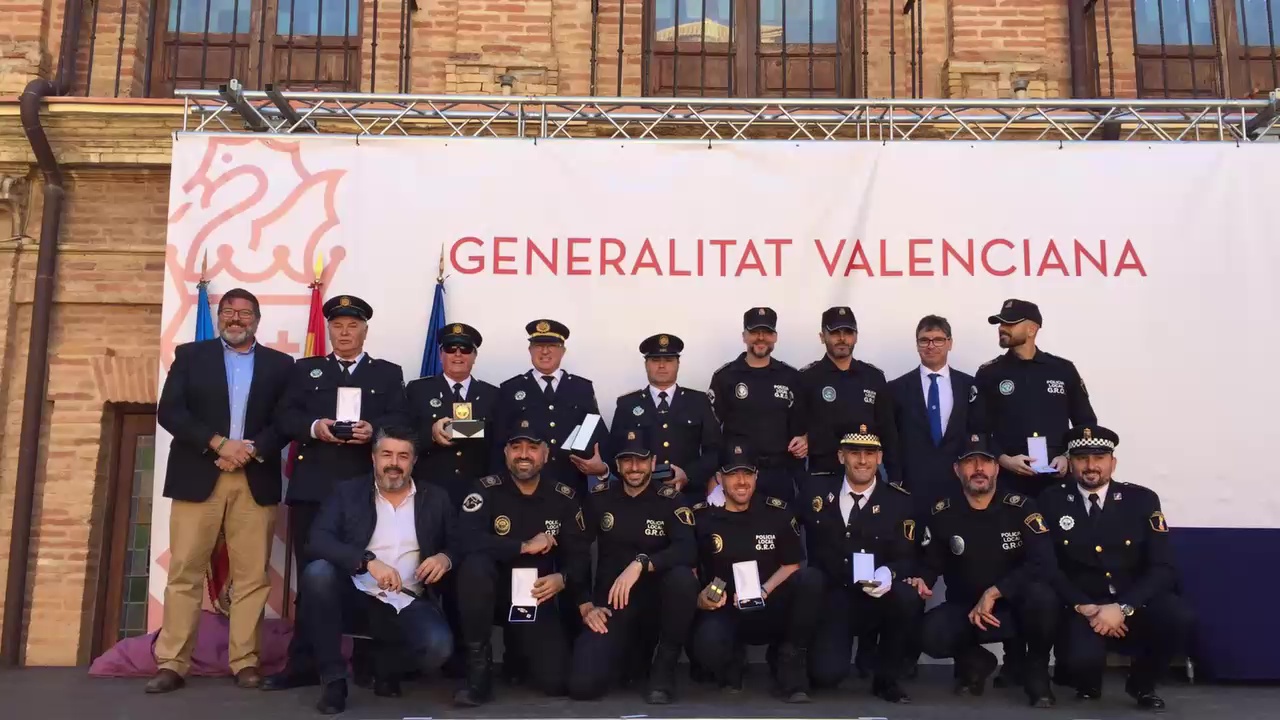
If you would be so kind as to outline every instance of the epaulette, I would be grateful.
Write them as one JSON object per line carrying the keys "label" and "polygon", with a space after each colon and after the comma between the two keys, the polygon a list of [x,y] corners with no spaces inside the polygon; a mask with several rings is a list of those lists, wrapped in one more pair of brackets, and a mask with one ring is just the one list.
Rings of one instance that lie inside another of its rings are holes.
{"label": "epaulette", "polygon": [[874,364],[863,360],[857,360],[861,363],[869,368],[878,372],[884,375],[883,370]]}
{"label": "epaulette", "polygon": [[679,491],[672,485],[663,485],[658,491],[659,495],[665,498],[675,498]]}
{"label": "epaulette", "polygon": [[556,491],[572,500],[575,496],[575,491],[567,485],[557,482],[555,488]]}
{"label": "epaulette", "polygon": [[932,514],[937,514],[942,511],[950,507],[950,499],[944,499],[938,501],[934,506],[932,510]]}
{"label": "epaulette", "polygon": [[986,362],[981,364],[978,369],[982,369],[995,363],[999,360],[1001,356],[997,356],[997,357],[990,360]]}
{"label": "epaulette", "polygon": [[708,507],[708,503],[704,502],[700,502],[693,505],[692,509],[696,511],[705,509]]}
{"label": "epaulette", "polygon": [[888,484],[896,490],[904,494],[909,496],[910,492],[904,488],[901,484],[892,482]]}
{"label": "epaulette", "polygon": [[796,370],[795,367],[786,362],[776,358],[772,358],[772,360],[785,369]]}
{"label": "epaulette", "polygon": [[735,360],[730,361],[723,364],[713,372],[713,376],[723,370],[729,367]]}
{"label": "epaulette", "polygon": [[1015,507],[1021,507],[1025,504],[1026,497],[1023,495],[1015,493],[1005,494],[1003,501],[1004,503]]}
{"label": "epaulette", "polygon": [[773,497],[766,497],[766,504],[773,507],[781,509],[786,509],[787,503],[780,499]]}
{"label": "epaulette", "polygon": [[820,363],[820,360],[815,360],[801,368],[802,372],[806,371],[816,366]]}
{"label": "epaulette", "polygon": [[598,493],[606,491],[609,487],[609,480],[603,480],[592,487],[592,493]]}
{"label": "epaulette", "polygon": [[500,477],[496,475],[489,475],[481,478],[481,482],[482,486],[487,488],[500,485],[502,481]]}

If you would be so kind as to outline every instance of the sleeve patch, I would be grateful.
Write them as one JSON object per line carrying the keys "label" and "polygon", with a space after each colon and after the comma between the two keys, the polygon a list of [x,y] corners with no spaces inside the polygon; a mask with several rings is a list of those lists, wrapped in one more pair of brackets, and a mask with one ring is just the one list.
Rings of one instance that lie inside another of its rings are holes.
{"label": "sleeve patch", "polygon": [[938,501],[934,506],[932,510],[932,514],[937,514],[950,507],[950,499],[944,499]]}
{"label": "sleeve patch", "polygon": [[695,511],[702,510],[708,507],[708,504],[705,502],[698,502],[691,507]]}
{"label": "sleeve patch", "polygon": [[678,490],[672,485],[665,485],[658,489],[658,494],[665,498],[672,498],[676,497]]}
{"label": "sleeve patch", "polygon": [[1004,502],[1009,505],[1016,507],[1022,507],[1025,503],[1025,496],[1018,494],[1009,494],[1004,497]]}
{"label": "sleeve patch", "polygon": [[575,493],[573,489],[567,485],[557,482],[555,487],[556,491],[568,498],[572,499],[575,497]]}
{"label": "sleeve patch", "polygon": [[1149,523],[1153,531],[1161,533],[1168,533],[1168,528],[1164,514],[1160,511],[1154,511],[1149,518]]}
{"label": "sleeve patch", "polygon": [[608,489],[609,485],[609,481],[603,480],[596,484],[592,489],[592,493],[599,493],[603,492]]}
{"label": "sleeve patch", "polygon": [[776,508],[782,509],[786,509],[787,503],[780,499],[773,497],[766,497],[766,504]]}
{"label": "sleeve patch", "polygon": [[502,481],[500,477],[496,475],[490,475],[482,478],[481,483],[485,488],[494,487],[500,485]]}
{"label": "sleeve patch", "polygon": [[801,533],[797,520],[793,517],[790,521],[791,528],[792,528],[794,532],[798,537]]}
{"label": "sleeve patch", "polygon": [[463,511],[468,512],[475,512],[481,509],[484,503],[484,498],[480,493],[474,492],[466,496],[462,504]]}
{"label": "sleeve patch", "polygon": [[914,536],[916,523],[911,518],[903,521],[903,530],[904,536],[909,542],[914,542]]}
{"label": "sleeve patch", "polygon": [[1036,534],[1044,534],[1050,532],[1042,515],[1038,512],[1030,515],[1025,518],[1024,522],[1031,531]]}
{"label": "sleeve patch", "polygon": [[583,512],[580,508],[575,515],[575,520],[579,530],[585,532],[585,520]]}
{"label": "sleeve patch", "polygon": [[686,507],[680,507],[675,510],[675,514],[681,523],[690,526],[695,526],[694,512]]}

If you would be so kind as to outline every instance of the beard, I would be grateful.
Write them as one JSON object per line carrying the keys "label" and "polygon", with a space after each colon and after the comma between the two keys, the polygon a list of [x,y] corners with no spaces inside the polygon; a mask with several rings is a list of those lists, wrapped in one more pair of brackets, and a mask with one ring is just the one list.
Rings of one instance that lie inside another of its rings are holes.
{"label": "beard", "polygon": [[407,475],[397,466],[388,466],[381,469],[378,480],[379,486],[388,491],[395,491],[404,487],[408,481]]}
{"label": "beard", "polygon": [[531,480],[539,475],[541,468],[536,463],[522,464],[517,464],[513,463],[509,470],[514,480],[524,482]]}

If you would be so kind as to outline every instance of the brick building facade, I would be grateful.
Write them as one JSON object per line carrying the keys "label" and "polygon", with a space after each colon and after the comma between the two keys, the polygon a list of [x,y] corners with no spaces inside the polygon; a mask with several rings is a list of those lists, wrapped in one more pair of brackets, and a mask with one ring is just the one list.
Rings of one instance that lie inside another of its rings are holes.
{"label": "brick building facade", "polygon": [[[25,664],[66,665],[85,662],[127,630],[137,630],[129,558],[145,548],[149,497],[130,502],[134,489],[147,483],[146,429],[156,402],[171,133],[182,125],[182,101],[172,99],[173,87],[215,86],[234,76],[251,88],[267,85],[352,91],[583,96],[686,95],[952,98],[1035,97],[1156,95],[1238,97],[1275,87],[1275,40],[1262,50],[1216,28],[1237,26],[1242,16],[1260,26],[1250,3],[1215,8],[1212,20],[1172,0],[1100,1],[1089,5],[1043,0],[805,0],[733,2],[724,0],[380,0],[187,0],[128,0],[82,6],[68,96],[47,100],[41,117],[68,187],[59,245],[47,392],[38,463],[26,608]],[[42,204],[42,179],[19,119],[18,95],[33,77],[53,77],[64,42],[65,0],[0,0],[0,233],[0,364],[0,577],[7,571],[13,503]],[[1151,17],[1164,1],[1166,42],[1151,51]],[[281,338],[275,346],[297,353],[300,337]],[[1073,42],[1071,13],[1079,9],[1079,30]],[[1090,77],[1072,79],[1073,63]]]}

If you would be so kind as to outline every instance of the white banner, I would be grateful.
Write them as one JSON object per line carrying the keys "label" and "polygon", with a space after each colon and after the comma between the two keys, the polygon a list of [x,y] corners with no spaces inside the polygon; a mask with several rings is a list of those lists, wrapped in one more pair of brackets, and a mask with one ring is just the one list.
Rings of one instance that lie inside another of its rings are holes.
{"label": "white banner", "polygon": [[[770,305],[780,313],[777,356],[799,367],[821,356],[818,315],[831,304],[852,305],[861,329],[855,355],[881,367],[891,379],[915,367],[914,327],[923,314],[943,314],[955,327],[953,366],[969,372],[1001,352],[987,318],[1009,296],[1034,300],[1045,315],[1040,347],[1076,362],[1102,423],[1120,433],[1118,479],[1150,485],[1161,493],[1171,525],[1275,527],[1280,494],[1270,481],[1271,450],[1280,446],[1273,318],[1279,305],[1272,275],[1280,256],[1280,238],[1267,218],[1279,191],[1280,145],[1053,143],[646,142],[597,140],[431,139],[263,139],[180,134],[174,144],[168,274],[163,312],[165,366],[175,345],[193,337],[195,286],[206,251],[213,297],[240,285],[258,294],[264,306],[259,339],[297,355],[304,341],[308,284],[317,252],[326,258],[326,296],[355,293],[375,307],[367,349],[417,377],[441,250],[446,255],[447,319],[473,324],[485,335],[475,374],[495,384],[529,367],[524,323],[539,317],[556,317],[571,328],[565,368],[594,380],[600,405],[609,414],[615,397],[645,383],[639,340],[661,331],[686,340],[680,383],[705,389],[712,371],[741,352],[741,313],[752,305]],[[151,591],[163,597],[168,504],[157,496],[153,522]],[[162,430],[157,440],[157,473],[163,473],[169,438]],[[283,569],[282,541],[272,566]]]}

